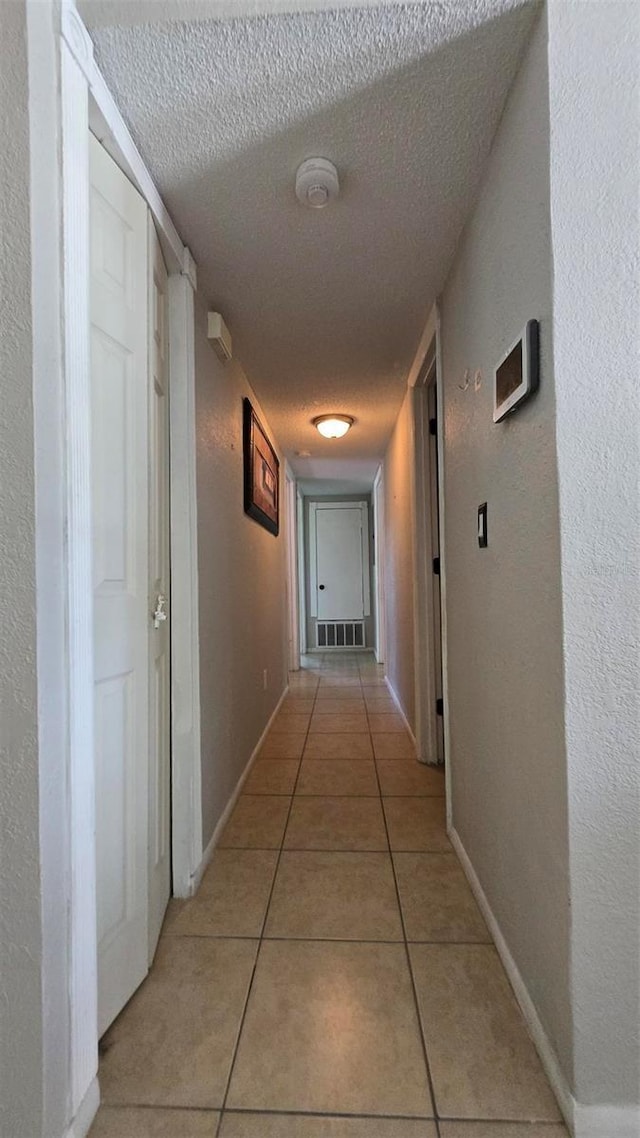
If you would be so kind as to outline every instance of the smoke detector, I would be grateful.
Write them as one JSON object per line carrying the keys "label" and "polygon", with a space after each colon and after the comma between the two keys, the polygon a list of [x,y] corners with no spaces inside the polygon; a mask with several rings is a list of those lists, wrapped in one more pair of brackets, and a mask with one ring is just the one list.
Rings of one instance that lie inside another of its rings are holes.
{"label": "smoke detector", "polygon": [[314,209],[321,209],[327,206],[331,200],[338,197],[340,189],[338,171],[332,162],[324,158],[309,158],[300,165],[296,177],[296,195],[301,204]]}

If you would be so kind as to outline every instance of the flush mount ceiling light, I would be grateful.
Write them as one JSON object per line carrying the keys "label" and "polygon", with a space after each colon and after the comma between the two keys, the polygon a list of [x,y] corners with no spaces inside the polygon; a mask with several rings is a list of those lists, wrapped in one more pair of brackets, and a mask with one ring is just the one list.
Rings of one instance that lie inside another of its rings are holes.
{"label": "flush mount ceiling light", "polygon": [[339,193],[339,178],[337,169],[332,162],[324,158],[309,158],[300,165],[296,175],[296,195],[301,204],[314,209],[321,209],[327,206],[332,199],[337,197]]}
{"label": "flush mount ceiling light", "polygon": [[322,435],[326,438],[339,438],[344,436],[350,429],[354,422],[353,417],[341,414],[324,414],[313,419],[313,424]]}

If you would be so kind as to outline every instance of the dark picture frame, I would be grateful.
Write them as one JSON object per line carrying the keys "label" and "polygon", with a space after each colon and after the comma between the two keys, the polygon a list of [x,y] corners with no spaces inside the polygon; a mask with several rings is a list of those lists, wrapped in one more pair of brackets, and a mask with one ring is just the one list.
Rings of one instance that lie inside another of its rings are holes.
{"label": "dark picture frame", "polygon": [[280,482],[279,461],[266,433],[259,420],[249,399],[243,398],[243,449],[244,471],[244,511],[276,537],[279,532]]}

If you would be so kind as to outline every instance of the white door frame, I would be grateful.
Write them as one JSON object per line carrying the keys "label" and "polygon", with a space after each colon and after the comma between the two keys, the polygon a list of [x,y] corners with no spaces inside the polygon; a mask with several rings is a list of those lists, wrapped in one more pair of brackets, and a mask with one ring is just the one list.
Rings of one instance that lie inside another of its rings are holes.
{"label": "white door frame", "polygon": [[[93,754],[93,644],[91,552],[91,481],[89,353],[89,184],[88,139],[90,127],[146,200],[157,227],[170,276],[171,532],[172,578],[172,810],[174,894],[188,896],[202,853],[200,785],[200,748],[195,439],[194,298],[197,271],[188,249],[183,244],[94,61],[92,42],[73,4],[64,0],[57,48],[60,54],[62,278],[61,321],[64,346],[61,493],[66,591],[64,685],[68,726],[66,752],[68,797],[66,817],[59,820],[67,846],[70,881],[68,940],[69,947],[70,1063],[68,1098],[72,1124],[68,1133],[75,1138],[85,1134],[98,1103],[97,1062],[96,884],[94,838],[94,769],[85,757]],[[43,228],[48,219],[37,218],[35,224]]]}
{"label": "white door frame", "polygon": [[305,655],[308,649],[307,642],[307,616],[306,583],[305,538],[304,496],[298,486],[296,503],[297,525],[297,568],[298,590],[299,636],[299,647],[300,655]]}
{"label": "white door frame", "polygon": [[385,663],[386,657],[386,610],[385,577],[386,572],[384,552],[385,548],[385,513],[384,490],[384,464],[381,464],[376,474],[373,487],[373,511],[375,564],[376,634],[376,644],[375,651],[376,659],[379,664]]}
{"label": "white door frame", "polygon": [[298,600],[299,592],[297,536],[297,487],[296,478],[288,463],[285,463],[285,525],[287,574],[286,578],[288,622],[288,661],[289,671],[296,671],[300,669],[300,637]]}
{"label": "white door frame", "polygon": [[443,718],[445,766],[445,785],[447,824],[448,832],[452,827],[452,797],[451,744],[448,675],[447,589],[446,523],[445,508],[445,435],[444,376],[442,360],[441,315],[440,299],[435,302],[432,312],[434,328],[436,352],[437,400],[436,407],[437,429],[438,479],[439,548],[440,564],[440,617]]}
{"label": "white door frame", "polygon": [[[411,441],[412,463],[411,508],[413,543],[414,593],[414,660],[417,752],[421,762],[437,763],[438,747],[438,726],[436,708],[436,684],[434,639],[435,631],[432,568],[435,553],[429,514],[431,505],[430,464],[427,405],[427,374],[434,363],[436,376],[440,376],[439,310],[434,306],[424,331],[409,377],[411,401]],[[443,533],[443,465],[441,386],[438,382],[437,387],[439,401],[437,419],[440,486],[439,491],[440,533],[441,539],[438,554],[440,561],[441,606],[444,611],[445,563]],[[441,625],[445,743],[445,754],[448,754],[448,726],[446,676],[446,630],[443,618]]]}

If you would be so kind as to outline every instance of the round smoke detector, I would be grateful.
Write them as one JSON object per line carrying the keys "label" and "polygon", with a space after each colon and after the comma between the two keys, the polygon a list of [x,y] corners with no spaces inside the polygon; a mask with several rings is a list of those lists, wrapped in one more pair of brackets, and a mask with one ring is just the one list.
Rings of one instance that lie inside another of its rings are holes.
{"label": "round smoke detector", "polygon": [[332,199],[337,198],[339,191],[339,179],[338,172],[334,164],[326,158],[309,158],[300,165],[296,177],[296,195],[301,204],[316,209],[321,209],[327,206]]}

